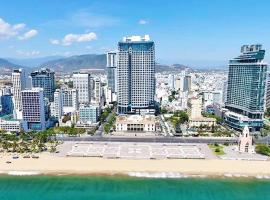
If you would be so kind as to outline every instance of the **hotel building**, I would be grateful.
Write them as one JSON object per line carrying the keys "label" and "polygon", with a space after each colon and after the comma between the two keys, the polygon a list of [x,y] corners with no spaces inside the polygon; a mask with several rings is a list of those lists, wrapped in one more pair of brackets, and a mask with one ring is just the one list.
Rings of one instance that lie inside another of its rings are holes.
{"label": "hotel building", "polygon": [[229,61],[229,69],[227,91],[227,97],[226,101],[225,106],[229,111],[225,113],[225,120],[226,124],[235,129],[240,131],[246,126],[247,126],[257,131],[263,126],[263,122],[262,118],[264,111],[265,90],[266,84],[266,79],[267,65],[264,61],[265,50],[262,49],[262,45],[255,44],[257,45],[246,45],[242,46],[241,51],[241,55]]}
{"label": "hotel building", "polygon": [[145,35],[144,37],[137,36],[125,37],[118,44],[118,54],[117,77],[117,87],[118,107],[117,109],[119,114],[132,113],[142,114],[146,112],[155,113],[154,95],[155,97],[155,46],[153,41],[151,41],[149,36]]}

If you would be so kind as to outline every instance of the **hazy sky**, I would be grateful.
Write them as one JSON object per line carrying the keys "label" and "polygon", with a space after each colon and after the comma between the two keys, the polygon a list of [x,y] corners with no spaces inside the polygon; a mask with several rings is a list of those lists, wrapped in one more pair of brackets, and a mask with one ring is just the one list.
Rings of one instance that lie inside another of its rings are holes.
{"label": "hazy sky", "polygon": [[125,35],[140,35],[149,34],[156,45],[156,59],[163,63],[179,63],[195,65],[217,65],[226,64],[229,59],[238,56],[241,44],[262,43],[267,52],[266,60],[270,60],[270,0],[264,0],[151,0],[79,0],[73,1],[61,0],[28,0],[6,1],[2,0],[0,8],[0,57],[15,57],[24,58],[57,55],[71,55],[93,53],[103,53],[117,48],[117,42]]}

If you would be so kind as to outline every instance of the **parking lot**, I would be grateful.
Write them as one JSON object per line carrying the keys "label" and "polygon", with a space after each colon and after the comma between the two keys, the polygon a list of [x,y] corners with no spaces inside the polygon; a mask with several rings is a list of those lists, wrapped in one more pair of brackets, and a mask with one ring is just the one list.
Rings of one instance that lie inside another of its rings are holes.
{"label": "parking lot", "polygon": [[66,156],[95,157],[113,158],[132,159],[176,159],[189,158],[202,159],[206,157],[202,152],[199,146],[190,144],[188,145],[166,144],[140,143],[109,143],[94,142],[90,143],[74,143],[65,148],[66,150]]}

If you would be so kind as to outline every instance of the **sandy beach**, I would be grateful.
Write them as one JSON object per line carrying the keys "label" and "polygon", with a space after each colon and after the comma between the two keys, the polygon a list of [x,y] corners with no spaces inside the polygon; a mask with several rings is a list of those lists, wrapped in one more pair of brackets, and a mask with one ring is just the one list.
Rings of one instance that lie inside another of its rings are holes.
{"label": "sandy beach", "polygon": [[[230,160],[220,160],[216,159],[208,160],[184,159],[149,160],[135,160],[113,159],[96,158],[86,157],[61,157],[48,154],[41,154],[39,159],[27,158],[11,159],[12,156],[2,155],[0,159],[0,173],[9,173],[13,171],[26,172],[35,172],[38,174],[49,174],[53,175],[66,174],[74,174],[78,175],[89,174],[127,174],[133,172],[157,173],[170,172],[192,175],[205,175],[222,176],[226,174],[243,175],[247,176],[270,175],[270,161],[252,161]],[[5,162],[9,160],[13,163],[8,164]]]}

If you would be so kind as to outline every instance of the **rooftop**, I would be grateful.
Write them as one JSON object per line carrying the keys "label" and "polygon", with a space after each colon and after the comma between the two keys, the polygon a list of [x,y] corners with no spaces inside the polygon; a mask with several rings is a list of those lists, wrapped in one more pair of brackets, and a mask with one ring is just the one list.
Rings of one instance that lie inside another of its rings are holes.
{"label": "rooftop", "polygon": [[121,115],[117,117],[116,122],[119,123],[124,123],[122,124],[129,123],[155,123],[156,119],[157,118],[153,115]]}
{"label": "rooftop", "polygon": [[150,41],[150,36],[149,35],[145,35],[143,36],[133,36],[123,37],[123,42],[139,42],[146,41]]}

